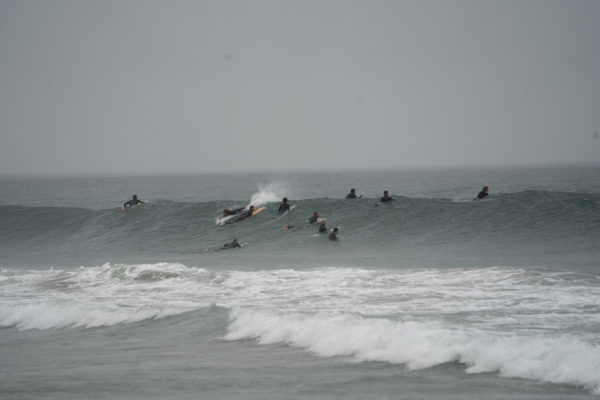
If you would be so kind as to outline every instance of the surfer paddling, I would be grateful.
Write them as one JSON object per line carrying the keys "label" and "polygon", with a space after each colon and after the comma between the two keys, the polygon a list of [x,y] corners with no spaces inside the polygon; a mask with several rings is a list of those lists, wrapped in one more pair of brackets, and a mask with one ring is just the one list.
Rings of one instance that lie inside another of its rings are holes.
{"label": "surfer paddling", "polygon": [[140,200],[136,197],[138,196],[134,194],[132,200],[130,200],[125,203],[123,207],[121,207],[122,211],[125,211],[130,208],[137,205],[144,203],[146,201]]}
{"label": "surfer paddling", "polygon": [[297,226],[293,226],[287,225],[283,227],[283,230],[289,230],[289,229],[302,227],[307,225],[315,223],[318,220],[319,214],[318,212],[315,212],[313,216],[309,218],[307,222],[303,224]]}
{"label": "surfer paddling", "polygon": [[238,239],[236,238],[234,238],[232,243],[228,243],[226,244],[221,248],[216,250],[212,249],[206,249],[205,252],[212,252],[225,250],[234,249],[239,247],[243,247],[238,243]]}
{"label": "surfer paddling", "polygon": [[479,200],[484,198],[488,196],[489,194],[489,190],[488,186],[484,186],[482,191],[478,193],[477,197],[472,200]]}
{"label": "surfer paddling", "polygon": [[223,215],[221,218],[238,214],[243,212],[245,208],[246,207],[242,207],[234,210],[224,209],[223,211]]}
{"label": "surfer paddling", "polygon": [[255,210],[255,208],[252,204],[247,211],[242,212],[240,216],[234,220],[230,222],[231,221],[225,221],[220,224],[222,226],[234,224],[242,221],[252,216]]}

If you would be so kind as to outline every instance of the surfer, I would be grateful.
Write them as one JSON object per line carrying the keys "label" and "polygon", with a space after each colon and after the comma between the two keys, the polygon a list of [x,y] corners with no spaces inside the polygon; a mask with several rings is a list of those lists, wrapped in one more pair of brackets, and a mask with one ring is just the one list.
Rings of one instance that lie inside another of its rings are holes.
{"label": "surfer", "polygon": [[238,239],[236,238],[234,238],[232,243],[228,243],[226,244],[220,249],[215,250],[211,249],[206,249],[205,252],[210,252],[219,251],[237,248],[238,247],[243,247],[238,243]]}
{"label": "surfer", "polygon": [[144,203],[146,201],[140,200],[138,200],[137,195],[134,194],[132,200],[127,201],[122,208],[122,211],[126,211],[125,210],[137,205]]}
{"label": "surfer", "polygon": [[289,206],[287,197],[285,197],[282,199],[283,203],[279,206],[278,214],[274,217],[273,216],[272,220],[278,218],[282,216],[285,212],[290,210],[290,204]]}
{"label": "surfer", "polygon": [[240,216],[234,220],[221,223],[222,226],[236,223],[241,221],[252,216],[252,215],[255,210],[255,208],[252,204],[249,209],[246,211],[242,212]]}
{"label": "surfer", "polygon": [[395,200],[390,197],[389,198],[389,193],[386,189],[384,192],[384,196],[382,197],[380,201],[383,203],[393,201]]}
{"label": "surfer", "polygon": [[311,224],[315,223],[317,220],[319,216],[319,212],[315,212],[313,216],[309,218],[307,222],[303,224],[296,226],[291,226],[287,225],[283,227],[283,229],[284,231],[289,229],[301,227]]}
{"label": "surfer", "polygon": [[336,235],[339,231],[337,227],[336,226],[333,230],[333,232],[329,235],[328,239],[334,241],[338,240]]}
{"label": "surfer", "polygon": [[482,191],[478,193],[477,197],[472,200],[477,200],[482,199],[488,196],[489,194],[489,190],[488,186],[484,186]]}
{"label": "surfer", "polygon": [[361,195],[357,196],[355,192],[357,191],[353,188],[350,192],[345,198],[347,199],[356,198],[362,198],[362,192]]}
{"label": "surfer", "polygon": [[234,210],[224,209],[223,211],[223,215],[221,218],[238,214],[243,212],[245,208],[246,207],[242,207]]}
{"label": "surfer", "polygon": [[321,221],[321,225],[319,227],[319,233],[327,233],[328,231],[327,227],[326,226],[326,219],[322,219]]}

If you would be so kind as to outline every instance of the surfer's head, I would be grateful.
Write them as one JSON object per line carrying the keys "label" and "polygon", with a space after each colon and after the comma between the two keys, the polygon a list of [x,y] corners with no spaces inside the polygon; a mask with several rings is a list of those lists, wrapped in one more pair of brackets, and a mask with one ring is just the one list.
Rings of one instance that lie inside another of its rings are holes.
{"label": "surfer's head", "polygon": [[488,186],[484,186],[483,189],[484,192],[489,192],[489,190]]}
{"label": "surfer's head", "polygon": [[326,223],[326,219],[322,219],[321,222],[322,225],[325,225]]}
{"label": "surfer's head", "polygon": [[386,196],[390,193],[386,190],[384,192],[385,197]]}
{"label": "surfer's head", "polygon": [[287,203],[288,200],[287,197],[285,197],[281,200],[285,203]]}
{"label": "surfer's head", "polygon": [[233,243],[237,243],[238,241],[237,237],[236,239],[235,237],[233,240]]}
{"label": "surfer's head", "polygon": [[314,216],[317,217],[319,216],[319,213],[318,212],[314,212]]}
{"label": "surfer's head", "polygon": [[355,189],[353,189],[355,188],[351,189],[351,194],[355,194]]}
{"label": "surfer's head", "polygon": [[250,207],[250,210],[254,211],[255,209],[255,208],[252,204]]}
{"label": "surfer's head", "polygon": [[333,233],[337,234],[339,231],[340,230],[336,227],[333,229]]}
{"label": "surfer's head", "polygon": [[230,214],[230,210],[226,209],[224,209],[223,212],[224,215],[228,215]]}
{"label": "surfer's head", "polygon": [[133,196],[133,200],[137,200],[137,195],[134,194]]}

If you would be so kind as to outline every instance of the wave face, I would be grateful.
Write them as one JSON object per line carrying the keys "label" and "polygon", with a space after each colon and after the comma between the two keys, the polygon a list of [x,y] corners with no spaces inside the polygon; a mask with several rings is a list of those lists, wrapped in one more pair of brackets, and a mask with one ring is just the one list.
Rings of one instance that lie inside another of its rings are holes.
{"label": "wave face", "polygon": [[[65,335],[77,330],[146,322],[144,329],[162,329],[157,325],[174,318],[199,333],[209,328],[218,333],[221,340],[231,342],[252,340],[261,345],[283,344],[301,349],[319,357],[346,357],[348,361],[375,361],[402,365],[415,370],[453,362],[463,365],[465,374],[496,372],[502,376],[573,385],[600,395],[600,305],[600,283],[595,275],[567,272],[554,272],[543,269],[498,267],[486,268],[388,270],[352,268],[320,268],[301,271],[288,269],[265,271],[210,270],[169,263],[155,264],[119,265],[48,271],[0,270],[0,327],[22,331],[66,329]],[[221,318],[218,310],[226,310],[229,318]]]}
{"label": "wave face", "polygon": [[[241,265],[259,268],[279,268],[283,266],[361,265],[389,267],[440,266],[527,265],[553,267],[571,266],[584,268],[598,266],[600,251],[597,240],[600,235],[600,195],[535,190],[493,195],[482,201],[459,200],[444,198],[414,198],[395,196],[396,202],[384,206],[373,198],[350,200],[326,198],[290,199],[293,210],[275,221],[270,219],[277,214],[279,195],[266,189],[254,194],[251,201],[258,205],[266,205],[265,210],[251,219],[232,226],[220,227],[214,222],[223,209],[247,206],[249,201],[218,200],[195,202],[154,201],[122,213],[119,209],[92,209],[61,207],[0,206],[0,265],[7,267],[27,265],[74,267],[85,265],[101,265],[107,262],[157,262],[166,260],[193,265]],[[330,243],[317,233],[317,224],[284,232],[281,227],[288,224],[297,225],[307,220],[316,210],[327,220],[327,228],[340,227],[339,243]],[[207,248],[219,248],[234,237],[249,245],[244,249],[208,255],[201,253]],[[239,250],[244,252],[243,261],[238,255]]]}

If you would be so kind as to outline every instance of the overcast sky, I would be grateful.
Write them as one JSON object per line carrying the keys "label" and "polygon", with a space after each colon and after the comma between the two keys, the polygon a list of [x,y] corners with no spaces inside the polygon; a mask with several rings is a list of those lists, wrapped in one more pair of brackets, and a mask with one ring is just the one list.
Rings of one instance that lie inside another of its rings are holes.
{"label": "overcast sky", "polygon": [[600,112],[600,1],[280,1],[106,1],[0,1],[0,175],[27,174],[105,174],[208,173],[226,171],[288,171],[309,170],[558,164],[600,162]]}

